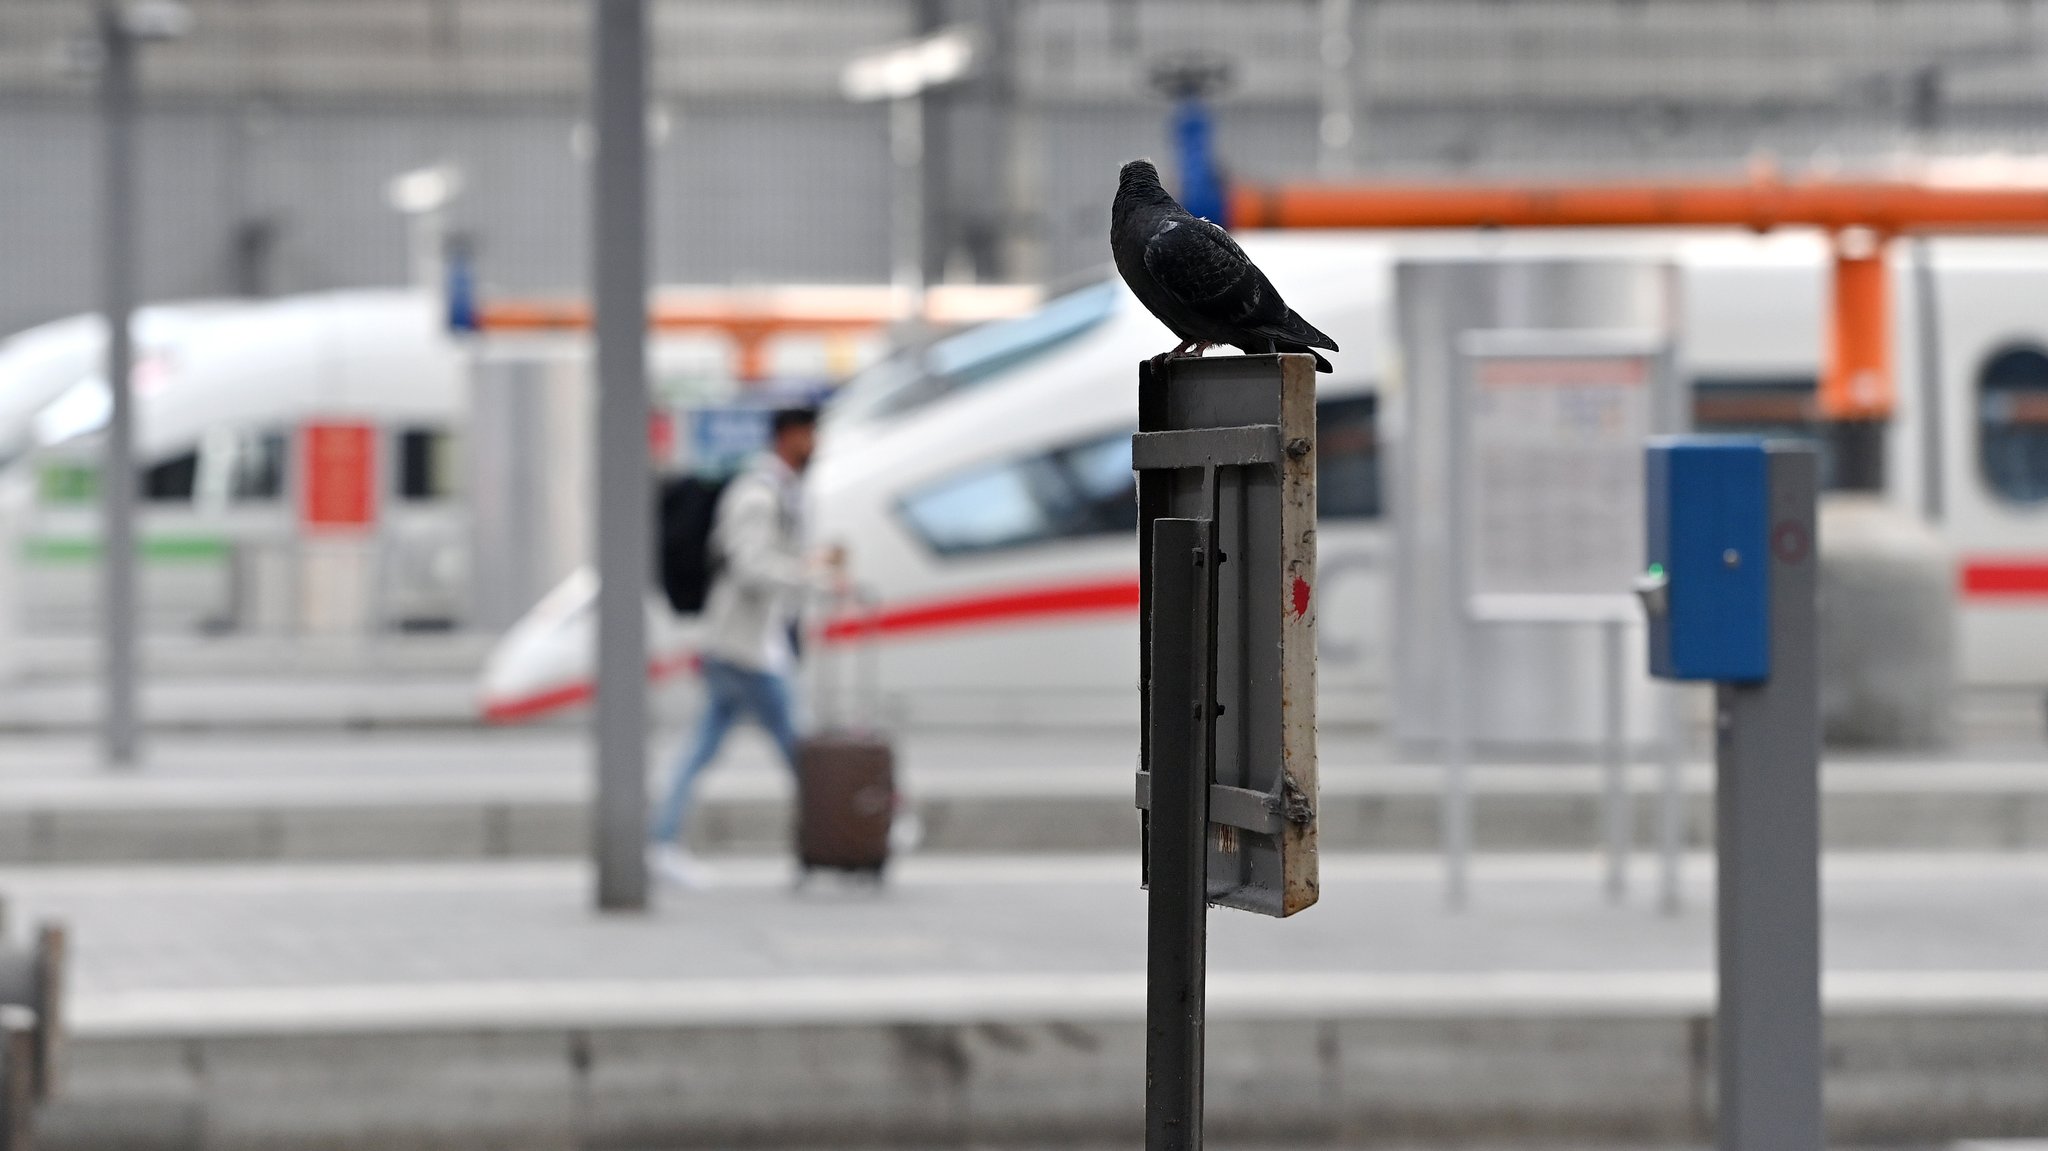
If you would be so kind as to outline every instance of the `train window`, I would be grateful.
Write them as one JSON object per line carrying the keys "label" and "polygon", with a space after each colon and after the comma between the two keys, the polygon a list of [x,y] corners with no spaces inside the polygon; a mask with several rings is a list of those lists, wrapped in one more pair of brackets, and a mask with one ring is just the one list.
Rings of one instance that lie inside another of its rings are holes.
{"label": "train window", "polygon": [[1011,464],[952,479],[911,495],[903,502],[903,510],[915,531],[934,551],[948,555],[1018,545],[1047,537],[1046,520],[1032,494],[1022,469]]}
{"label": "train window", "polygon": [[288,439],[281,429],[238,433],[234,438],[228,477],[228,496],[234,502],[258,502],[275,500],[284,496]]}
{"label": "train window", "polygon": [[1114,313],[1122,289],[1115,281],[1102,281],[1058,296],[1028,315],[982,324],[937,341],[927,348],[903,351],[866,370],[841,389],[830,407],[833,418],[867,418],[899,415],[996,378],[1009,369],[1061,345],[1101,323]]}
{"label": "train window", "polygon": [[1120,433],[1056,453],[1061,474],[1067,478],[1084,506],[1082,514],[1083,532],[1135,532],[1138,523],[1134,474],[1131,467],[1130,433]]}
{"label": "train window", "polygon": [[198,451],[194,449],[148,466],[142,472],[141,495],[144,500],[155,502],[190,502],[193,497],[198,467]]}
{"label": "train window", "polygon": [[1376,518],[1381,515],[1380,459],[1377,432],[1377,398],[1374,394],[1322,401],[1317,406],[1317,512],[1319,518],[1343,519]]}
{"label": "train window", "polygon": [[399,498],[409,501],[431,501],[447,499],[455,494],[455,466],[452,434],[442,429],[428,428],[408,428],[399,431],[397,481]]}
{"label": "train window", "polygon": [[1135,532],[1137,520],[1134,482],[1130,466],[1128,429],[1040,454],[950,476],[907,494],[899,508],[914,533],[935,552],[949,556],[984,552],[1055,540]]}
{"label": "train window", "polygon": [[2048,353],[2036,346],[2023,345],[2004,348],[1988,359],[1979,374],[1979,458],[1985,481],[1998,496],[2017,503],[2037,503],[2048,499]]}

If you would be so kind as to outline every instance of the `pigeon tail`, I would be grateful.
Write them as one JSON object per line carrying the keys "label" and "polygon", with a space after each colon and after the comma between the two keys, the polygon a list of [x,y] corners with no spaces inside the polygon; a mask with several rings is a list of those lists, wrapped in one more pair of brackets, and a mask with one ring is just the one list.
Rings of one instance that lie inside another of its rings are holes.
{"label": "pigeon tail", "polygon": [[1333,365],[1321,354],[1302,344],[1283,341],[1274,341],[1273,345],[1274,351],[1289,353],[1303,353],[1311,355],[1314,359],[1317,372],[1327,374],[1334,372]]}
{"label": "pigeon tail", "polygon": [[1278,341],[1289,341],[1299,343],[1309,348],[1321,348],[1333,351],[1341,350],[1333,339],[1309,323],[1290,308],[1284,318],[1278,322],[1251,329]]}

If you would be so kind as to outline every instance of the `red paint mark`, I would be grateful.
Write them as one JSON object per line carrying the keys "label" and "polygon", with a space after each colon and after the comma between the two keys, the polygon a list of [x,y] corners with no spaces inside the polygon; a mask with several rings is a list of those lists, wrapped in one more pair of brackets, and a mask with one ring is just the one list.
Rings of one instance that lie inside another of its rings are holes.
{"label": "red paint mark", "polygon": [[1297,576],[1293,581],[1292,588],[1292,601],[1294,613],[1298,619],[1304,616],[1309,606],[1311,593],[1311,588],[1305,579]]}
{"label": "red paint mark", "polygon": [[1802,523],[1787,520],[1777,525],[1772,535],[1772,547],[1779,560],[1788,564],[1800,563],[1807,558],[1811,550],[1811,537]]}
{"label": "red paint mark", "polygon": [[1963,595],[1970,598],[2021,598],[2048,597],[2048,560],[1969,560],[1961,565],[1960,582]]}
{"label": "red paint mark", "polygon": [[1049,617],[1115,614],[1136,610],[1140,601],[1140,585],[1135,579],[1119,578],[1045,588],[1032,588],[917,603],[881,610],[871,615],[838,617],[824,628],[823,641],[834,643],[876,635],[896,635]]}

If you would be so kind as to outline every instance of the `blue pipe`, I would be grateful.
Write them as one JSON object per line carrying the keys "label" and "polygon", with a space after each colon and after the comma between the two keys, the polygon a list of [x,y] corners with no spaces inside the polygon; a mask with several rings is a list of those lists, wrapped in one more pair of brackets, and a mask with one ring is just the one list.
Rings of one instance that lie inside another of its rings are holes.
{"label": "blue pipe", "polygon": [[1172,115],[1172,132],[1179,164],[1180,201],[1189,213],[1228,227],[1224,181],[1215,164],[1213,140],[1214,114],[1208,103],[1198,96],[1189,95],[1176,100]]}

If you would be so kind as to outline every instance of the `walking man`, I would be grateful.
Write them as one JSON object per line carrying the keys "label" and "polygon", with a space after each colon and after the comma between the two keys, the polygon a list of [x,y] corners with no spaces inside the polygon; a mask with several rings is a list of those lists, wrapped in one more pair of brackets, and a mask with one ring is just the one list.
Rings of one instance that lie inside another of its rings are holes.
{"label": "walking man", "polygon": [[751,716],[774,740],[782,757],[794,772],[797,751],[791,685],[796,656],[794,637],[806,594],[840,569],[837,555],[813,563],[805,553],[801,477],[814,451],[817,415],[814,409],[787,409],[773,414],[770,446],[733,479],[718,498],[709,543],[713,575],[702,615],[701,662],[705,701],[694,737],[687,743],[651,827],[650,865],[659,880],[681,887],[699,886],[702,876],[682,843],[697,777],[712,763],[733,723]]}

